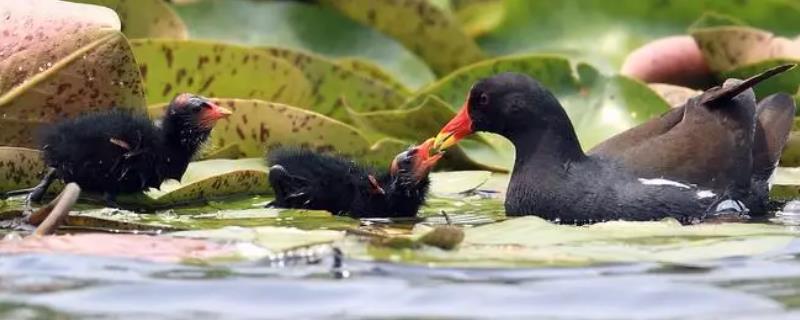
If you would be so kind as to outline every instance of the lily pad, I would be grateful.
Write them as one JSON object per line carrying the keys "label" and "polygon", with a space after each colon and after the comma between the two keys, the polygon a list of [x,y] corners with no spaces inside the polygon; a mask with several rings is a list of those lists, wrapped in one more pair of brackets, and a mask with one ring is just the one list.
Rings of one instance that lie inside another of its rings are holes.
{"label": "lily pad", "polygon": [[487,225],[466,229],[464,240],[456,250],[446,252],[433,249],[405,250],[401,253],[396,250],[370,250],[366,256],[357,255],[358,258],[388,260],[432,266],[474,266],[497,267],[524,266],[580,266],[615,263],[652,262],[671,264],[685,264],[700,263],[716,259],[754,255],[775,251],[787,247],[797,234],[784,226],[757,224],[707,224],[691,226],[683,226],[673,220],[653,222],[609,222],[586,226],[570,226],[553,224],[536,217],[524,217]]}
{"label": "lily pad", "polygon": [[423,0],[414,0],[401,2],[384,0],[322,0],[321,3],[326,4],[338,10],[343,14],[359,22],[372,27],[384,33],[392,36],[418,55],[439,75],[446,74],[458,68],[481,60],[485,57],[480,48],[461,28],[457,20],[439,8]]}
{"label": "lily pad", "polygon": [[284,60],[303,72],[311,84],[312,100],[309,109],[321,114],[346,122],[351,120],[339,99],[343,99],[359,111],[373,111],[398,108],[406,100],[408,96],[385,85],[380,81],[373,80],[365,77],[361,74],[339,66],[334,62],[313,54],[282,48],[265,48],[266,52],[273,56]]}
{"label": "lily pad", "polygon": [[688,26],[708,11],[736,17],[751,25],[774,31],[782,35],[794,35],[800,28],[800,20],[796,19],[800,12],[796,2],[791,0],[744,1],[734,4],[724,0],[674,1],[650,1],[628,0],[612,1],[598,0],[533,1],[525,0],[506,0],[506,15],[503,24],[478,40],[482,48],[496,55],[526,52],[558,53],[587,62],[606,72],[618,70],[628,53],[650,41],[667,36],[685,33]]}
{"label": "lily pad", "polygon": [[161,0],[73,0],[73,2],[80,2],[108,7],[116,12],[122,22],[122,32],[129,38],[169,38],[184,39],[188,37],[186,27],[182,21],[165,1]]}
{"label": "lily pad", "polygon": [[431,183],[430,190],[431,193],[437,196],[451,196],[466,193],[475,190],[485,183],[491,177],[491,172],[487,171],[452,171],[450,172],[442,172],[432,173],[430,176]]}
{"label": "lily pad", "polygon": [[0,108],[4,116],[0,119],[0,123],[4,128],[0,134],[0,144],[35,148],[36,127],[85,112],[100,110],[115,106],[144,111],[144,98],[138,70],[125,37],[118,31],[120,24],[114,12],[106,8],[81,4],[38,0],[34,1],[12,1],[0,3],[0,13],[7,18],[0,27],[0,33],[8,36],[0,47]]}
{"label": "lily pad", "polygon": [[252,98],[301,106],[309,106],[311,102],[311,87],[302,72],[283,60],[275,58],[260,50],[246,47],[209,42],[160,39],[148,39],[144,40],[132,40],[131,44],[144,80],[148,104],[153,104],[170,101],[177,93],[190,92],[211,97]]}
{"label": "lily pad", "polygon": [[473,38],[481,36],[497,28],[504,20],[506,13],[506,5],[505,0],[452,0],[452,10],[465,32]]}
{"label": "lily pad", "polygon": [[187,231],[171,233],[170,236],[185,238],[198,238],[229,242],[233,241],[253,243],[273,252],[280,252],[301,247],[331,243],[335,241],[343,239],[345,235],[344,231],[322,230],[315,230],[307,231],[294,228],[276,227],[268,227],[245,228],[237,227],[228,227],[212,230],[203,230]]}
{"label": "lily pad", "polygon": [[672,107],[678,107],[686,103],[689,98],[699,95],[701,91],[681,86],[658,83],[652,83],[647,85],[658,94]]}
{"label": "lily pad", "polygon": [[144,206],[150,208],[154,208],[222,198],[234,195],[271,193],[268,182],[268,169],[262,158],[246,158],[237,160],[223,159],[216,159],[200,161],[190,163],[180,181],[170,180],[163,182],[159,190],[152,189],[141,195],[127,195],[119,197],[118,202],[123,205]]}
{"label": "lily pad", "polygon": [[343,16],[331,8],[298,1],[227,1],[199,0],[189,4],[175,4],[174,8],[187,24],[191,37],[239,43],[255,46],[274,46],[305,50],[332,58],[345,57],[358,57],[376,63],[388,71],[407,87],[416,88],[433,80],[434,76],[428,67],[415,55],[396,41],[374,29],[362,25]]}
{"label": "lily pad", "polygon": [[[426,87],[418,95],[410,104],[417,103],[429,95],[437,96],[449,104],[454,109],[462,105],[471,86],[479,79],[507,71],[523,73],[536,79],[556,96],[564,107],[574,126],[582,146],[586,150],[619,132],[659,115],[669,108],[666,102],[644,84],[623,76],[604,76],[591,66],[579,63],[576,73],[565,58],[551,56],[531,55],[506,57],[481,62],[461,69]],[[507,140],[494,135],[483,135],[484,139],[488,140],[495,150],[487,150],[485,145],[465,143],[462,148],[473,160],[490,154],[492,158],[477,162],[485,163],[491,161],[508,169],[513,163],[513,148]],[[490,160],[498,158],[497,153],[504,155],[497,160]]]}
{"label": "lily pad", "polygon": [[[773,174],[772,183],[770,191],[770,198],[776,200],[792,200],[800,198],[800,168],[794,167],[778,167]],[[783,157],[780,161],[784,161]]]}

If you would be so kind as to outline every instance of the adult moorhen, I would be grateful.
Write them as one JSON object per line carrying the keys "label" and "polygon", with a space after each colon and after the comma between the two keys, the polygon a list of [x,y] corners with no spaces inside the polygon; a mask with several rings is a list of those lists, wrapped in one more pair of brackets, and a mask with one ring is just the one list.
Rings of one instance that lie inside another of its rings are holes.
{"label": "adult moorhen", "polygon": [[430,139],[423,144],[413,147],[397,155],[390,166],[388,171],[358,164],[344,157],[322,154],[307,149],[295,148],[280,148],[269,153],[267,161],[270,166],[269,180],[277,198],[267,206],[305,209],[326,210],[335,214],[347,214],[355,218],[376,217],[414,217],[425,200],[430,182],[428,176],[431,169],[444,153],[430,154],[430,149],[434,141]]}
{"label": "adult moorhen", "polygon": [[219,106],[200,96],[185,93],[176,96],[169,105],[162,120],[161,127],[157,126],[146,116],[119,109],[113,109],[64,120],[42,130],[41,137],[41,146],[44,161],[49,168],[43,179],[29,194],[28,201],[39,201],[53,180],[60,177],[66,183],[75,182],[85,191],[104,194],[107,205],[116,207],[115,198],[117,194],[139,192],[151,187],[158,188],[165,179],[181,179],[190,160],[209,135],[217,120],[230,115],[231,111]]}
{"label": "adult moorhen", "polygon": [[[434,147],[445,148],[476,131],[494,132],[507,138],[515,145],[516,157],[505,203],[507,215],[535,214],[551,220],[579,224],[618,219],[631,220],[648,220],[673,217],[684,223],[694,222],[718,211],[746,211],[745,206],[764,208],[764,197],[751,197],[751,180],[761,180],[753,186],[766,190],[765,173],[775,166],[774,160],[765,166],[766,160],[753,162],[753,153],[769,154],[768,160],[777,159],[786,136],[767,128],[773,122],[784,124],[785,114],[795,106],[787,108],[783,97],[778,96],[764,101],[758,116],[764,115],[763,134],[776,137],[757,140],[755,102],[751,87],[758,82],[786,70],[792,66],[781,66],[744,81],[728,81],[724,87],[713,88],[689,101],[686,105],[612,138],[618,142],[596,148],[588,155],[584,153],[565,111],[555,97],[538,82],[523,74],[505,73],[481,80],[473,86],[462,109],[440,132]],[[635,165],[639,153],[647,153],[651,160],[643,165]],[[767,116],[767,110],[775,110],[776,116]],[[709,178],[701,172],[718,172]],[[786,130],[780,126],[775,131]],[[632,145],[640,148],[623,147]]]}

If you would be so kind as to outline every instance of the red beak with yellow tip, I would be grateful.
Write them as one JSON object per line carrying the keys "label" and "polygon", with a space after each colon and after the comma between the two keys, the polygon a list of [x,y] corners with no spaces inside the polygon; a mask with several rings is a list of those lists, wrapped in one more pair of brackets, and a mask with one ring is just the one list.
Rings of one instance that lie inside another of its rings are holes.
{"label": "red beak with yellow tip", "polygon": [[472,122],[469,112],[469,96],[466,101],[454,118],[451,119],[440,131],[437,135],[433,143],[433,148],[436,150],[440,150],[445,149],[457,143],[465,137],[473,133]]}

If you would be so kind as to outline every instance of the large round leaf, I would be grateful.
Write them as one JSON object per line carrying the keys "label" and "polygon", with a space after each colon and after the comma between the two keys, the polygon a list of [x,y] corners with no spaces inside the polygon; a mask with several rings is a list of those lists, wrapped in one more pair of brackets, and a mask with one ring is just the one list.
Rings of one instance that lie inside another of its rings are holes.
{"label": "large round leaf", "polygon": [[301,71],[281,59],[274,58],[261,50],[239,46],[208,42],[159,39],[148,39],[131,41],[135,56],[144,79],[148,104],[152,104],[170,101],[178,93],[189,92],[207,96],[219,96],[239,98],[253,98],[302,106],[309,106],[310,100],[311,86]]}
{"label": "large round leaf", "polygon": [[191,37],[235,42],[257,46],[274,46],[303,49],[331,57],[362,57],[377,63],[398,77],[401,82],[412,88],[416,88],[432,80],[433,76],[429,68],[412,53],[397,42],[375,30],[361,25],[343,16],[331,8],[295,1],[255,1],[199,0],[189,4],[174,5],[176,10],[186,23]]}
{"label": "large round leaf", "polygon": [[271,55],[284,60],[303,72],[312,86],[312,100],[308,108],[314,111],[341,121],[350,122],[347,112],[339,100],[344,99],[349,105],[361,111],[371,111],[397,108],[406,100],[407,95],[393,89],[379,81],[365,77],[361,74],[339,66],[333,62],[319,56],[294,50],[279,48],[267,48],[266,51]]}
{"label": "large round leaf", "polygon": [[408,48],[423,58],[436,73],[442,75],[450,72],[462,66],[482,60],[485,56],[477,45],[461,28],[457,20],[440,9],[425,0],[396,1],[386,0],[322,0],[321,2],[337,9],[345,15],[361,23],[371,26],[380,31],[396,38]]}
{"label": "large round leaf", "polygon": [[504,54],[533,51],[563,54],[589,62],[605,71],[617,70],[629,52],[651,40],[671,35],[684,33],[690,24],[706,12],[712,11],[737,17],[747,23],[786,35],[794,35],[800,28],[800,5],[794,0],[741,1],[733,3],[727,0],[690,0],[656,1],[622,0],[615,1],[595,0],[534,1],[526,0],[506,0],[506,18],[503,24],[479,41],[483,48],[495,54]]}
{"label": "large round leaf", "polygon": [[0,26],[0,31],[5,37],[0,44],[0,106],[3,116],[0,122],[4,129],[0,133],[0,144],[34,147],[37,126],[84,112],[104,109],[114,106],[144,110],[143,90],[140,81],[140,76],[126,39],[119,31],[119,21],[113,11],[102,7],[56,1],[35,0],[31,1],[7,1],[0,3],[0,15],[7,18]]}
{"label": "large round leaf", "polygon": [[[565,58],[533,55],[527,56],[506,57],[482,62],[460,69],[422,90],[414,101],[408,103],[412,105],[429,95],[438,96],[455,109],[462,105],[469,89],[478,80],[498,73],[510,71],[524,73],[536,79],[555,94],[566,110],[574,126],[583,148],[587,150],[602,141],[620,132],[660,114],[670,107],[665,101],[645,85],[623,76],[603,76],[590,66],[584,64],[578,65],[576,73]],[[487,136],[496,150],[487,151],[484,145],[463,144],[463,148],[472,157],[476,158],[490,154],[495,158],[497,153],[505,154],[502,165],[509,169],[513,161],[513,149],[507,141],[496,136]]]}
{"label": "large round leaf", "polygon": [[119,16],[122,23],[122,31],[128,38],[174,38],[183,39],[187,38],[187,31],[183,22],[167,4],[164,0],[69,0],[75,2],[80,2],[104,6],[113,9]]}
{"label": "large round leaf", "polygon": [[37,150],[15,147],[0,147],[0,192],[28,188],[32,187],[39,182],[45,169],[44,163],[41,159],[41,153]]}

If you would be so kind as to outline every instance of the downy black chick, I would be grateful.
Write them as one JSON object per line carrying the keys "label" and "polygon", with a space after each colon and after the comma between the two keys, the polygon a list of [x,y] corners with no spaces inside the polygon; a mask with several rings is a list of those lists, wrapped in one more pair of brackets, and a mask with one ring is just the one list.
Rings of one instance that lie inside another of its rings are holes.
{"label": "downy black chick", "polygon": [[156,125],[146,116],[119,109],[93,113],[62,121],[42,130],[39,138],[44,161],[48,167],[45,177],[29,194],[28,201],[39,201],[54,179],[62,179],[65,183],[76,182],[84,191],[103,194],[108,206],[116,206],[115,200],[116,194],[139,192],[151,187],[157,188],[167,179],[180,179],[193,156],[208,137],[217,120],[229,116],[231,111],[219,106],[200,96],[185,93],[176,96],[168,106],[160,126]]}
{"label": "downy black chick", "polygon": [[420,145],[412,147],[396,156],[388,170],[361,165],[343,157],[321,154],[306,149],[284,148],[272,151],[269,155],[267,161],[270,168],[269,177],[270,183],[275,193],[275,199],[269,206],[288,208],[326,210],[335,214],[345,214],[356,218],[379,217],[414,217],[420,206],[424,204],[430,182],[428,176],[432,168],[444,153],[430,155],[429,151],[433,143],[433,138]]}

